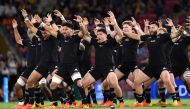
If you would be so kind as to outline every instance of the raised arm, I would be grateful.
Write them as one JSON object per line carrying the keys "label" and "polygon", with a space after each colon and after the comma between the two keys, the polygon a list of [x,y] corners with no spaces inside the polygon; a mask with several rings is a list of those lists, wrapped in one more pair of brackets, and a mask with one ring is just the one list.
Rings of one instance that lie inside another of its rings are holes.
{"label": "raised arm", "polygon": [[85,36],[86,35],[88,35],[88,31],[84,24],[83,25],[83,20],[81,16],[77,15],[75,15],[75,19],[72,19],[75,21],[79,23],[80,28],[80,32],[78,34],[80,38],[81,36],[81,38]]}
{"label": "raised arm", "polygon": [[41,23],[43,27],[46,31],[50,32],[51,35],[55,37],[57,37],[58,31],[57,33],[58,29],[58,26],[56,29],[55,24],[52,20],[51,14],[48,14],[46,18],[45,17],[45,22],[48,23],[50,23],[50,25],[43,24],[43,22]]}
{"label": "raised arm", "polygon": [[31,32],[36,34],[38,29],[35,27],[34,26],[30,20],[26,20],[24,21],[26,25],[26,26]]}
{"label": "raised arm", "polygon": [[86,16],[85,18],[84,16],[83,20],[83,24],[88,31],[89,22]]}
{"label": "raised arm", "polygon": [[17,28],[18,26],[17,22],[14,18],[12,21],[12,26],[14,31],[14,35],[16,42],[17,43],[21,45],[24,45],[22,43],[22,39],[19,33]]}
{"label": "raised arm", "polygon": [[163,28],[163,25],[162,20],[158,20],[159,28]]}
{"label": "raised arm", "polygon": [[84,35],[83,39],[89,43],[91,43],[91,41],[92,37],[88,34],[89,35]]}
{"label": "raised arm", "polygon": [[116,34],[115,31],[111,31],[110,26],[110,24],[109,17],[105,17],[103,21],[106,29],[107,35],[108,33],[111,37],[115,37]]}
{"label": "raised arm", "polygon": [[24,16],[24,21],[26,25],[27,28],[32,32],[36,34],[37,30],[36,26],[35,28],[33,24],[36,23],[36,20],[33,16],[30,21],[29,17],[28,19],[28,14],[26,10],[24,9],[21,10],[21,11],[23,18]]}
{"label": "raised arm", "polygon": [[33,24],[36,23],[36,18],[35,20],[32,16],[31,21],[28,17],[28,14],[26,10],[24,9],[21,10],[21,11],[23,18],[24,16],[24,21],[26,25],[27,28],[29,29],[33,29],[34,31],[34,29],[33,26],[34,28]]}
{"label": "raised arm", "polygon": [[[88,27],[89,23],[88,19],[85,17],[83,19],[83,24],[86,30],[85,29],[86,32],[84,36],[83,35],[83,40],[84,40],[90,43],[91,41],[91,37],[88,31]],[[79,32],[80,32],[80,31],[79,30]],[[88,32],[88,33],[87,34],[87,32]]]}
{"label": "raised arm", "polygon": [[21,10],[22,15],[24,18],[24,20],[29,20],[27,11],[24,9]]}
{"label": "raised arm", "polygon": [[144,33],[148,35],[150,34],[149,31],[148,27],[149,29],[149,21],[150,20],[146,19],[144,21]]}
{"label": "raised arm", "polygon": [[172,32],[170,36],[173,42],[175,42],[179,39],[181,35],[184,31],[185,28],[181,26],[180,28],[179,26],[179,28],[176,32]]}
{"label": "raised arm", "polygon": [[63,16],[59,10],[54,10],[54,15],[56,15],[56,16],[61,18],[59,19],[61,19],[63,23],[67,22],[67,21],[64,16]]}
{"label": "raised arm", "polygon": [[142,30],[140,26],[133,17],[131,17],[132,21],[132,25],[133,25],[135,30],[136,30],[138,35],[140,35],[140,36],[145,34]]}
{"label": "raised arm", "polygon": [[47,18],[51,20],[50,21],[51,27],[55,30],[53,31],[57,31],[55,32],[54,33],[55,36],[57,33],[58,30],[59,32],[59,28],[58,27],[53,20],[51,14],[49,14],[48,13]]}
{"label": "raised arm", "polygon": [[170,36],[173,42],[176,42],[179,38],[181,35],[180,35],[183,30],[181,29],[183,28],[179,28],[179,30],[176,29],[172,20],[173,19],[167,18],[166,20],[167,24],[165,25],[171,28],[171,32]]}
{"label": "raised arm", "polygon": [[99,19],[95,18],[94,19],[94,23],[97,28],[98,23],[99,24],[103,24],[102,23]]}
{"label": "raised arm", "polygon": [[167,18],[166,20],[167,24],[165,25],[171,28],[171,33],[173,33],[177,32],[177,29],[176,29],[172,20],[173,19]]}
{"label": "raised arm", "polygon": [[110,21],[114,28],[114,30],[119,37],[123,37],[123,33],[119,26],[118,25],[118,24],[114,15],[112,11],[108,11],[108,13]]}

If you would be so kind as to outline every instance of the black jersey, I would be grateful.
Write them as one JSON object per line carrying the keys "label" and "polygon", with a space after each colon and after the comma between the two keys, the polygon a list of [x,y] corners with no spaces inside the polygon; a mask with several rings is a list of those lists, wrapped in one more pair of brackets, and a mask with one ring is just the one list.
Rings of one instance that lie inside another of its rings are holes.
{"label": "black jersey", "polygon": [[188,57],[188,53],[187,48],[190,43],[190,36],[185,36],[187,37],[182,37],[175,43],[174,44],[171,55],[171,58],[172,66],[181,67],[190,67]]}
{"label": "black jersey", "polygon": [[125,36],[122,40],[121,46],[122,44],[122,62],[125,63],[133,64],[137,64],[137,50],[139,43],[139,41],[137,40],[132,39],[126,36],[126,38]]}
{"label": "black jersey", "polygon": [[91,65],[91,44],[84,40],[81,42],[85,47],[85,50],[83,51],[78,51],[80,52],[79,55],[82,63],[86,65]]}
{"label": "black jersey", "polygon": [[57,37],[51,36],[50,36],[46,39],[42,40],[41,45],[41,61],[46,62],[58,62],[58,51],[57,53],[58,49],[58,42],[56,38]]}
{"label": "black jersey", "polygon": [[171,40],[170,35],[171,34],[164,33],[166,34],[154,35],[145,35],[141,36],[141,40],[146,42],[148,47],[149,53],[149,65],[156,66],[167,66],[167,62],[165,50],[165,46],[164,46],[167,42]]}
{"label": "black jersey", "polygon": [[36,61],[37,63],[35,64],[38,64],[41,57],[41,41],[38,41],[37,39],[36,52]]}
{"label": "black jersey", "polygon": [[166,47],[164,47],[165,49],[164,52],[165,50],[167,64],[169,69],[170,67],[171,69],[171,53],[174,43],[173,44],[172,40],[168,41],[164,46]]}
{"label": "black jersey", "polygon": [[114,57],[114,61],[115,65],[113,66],[117,66],[116,67],[121,64],[122,58],[122,45],[121,44],[117,44],[114,49],[113,53]]}
{"label": "black jersey", "polygon": [[95,38],[93,38],[92,37],[91,42],[94,46],[95,48],[95,66],[97,67],[101,67],[103,68],[108,66],[109,67],[114,65],[113,60],[113,53],[114,47],[115,47],[117,43],[115,39],[113,38],[108,38],[106,42],[100,43],[97,42],[99,41]]}
{"label": "black jersey", "polygon": [[85,75],[86,72],[87,74],[88,69],[89,71],[92,66],[91,63],[91,44],[84,40],[80,42],[85,46],[85,50],[84,51],[78,50],[78,54],[79,64],[79,69],[81,74],[84,75]]}
{"label": "black jersey", "polygon": [[27,47],[28,51],[27,66],[28,67],[34,67],[38,64],[40,56],[40,54],[41,50],[40,52],[41,45],[40,47],[40,42],[39,42],[37,37],[33,37],[32,40],[28,39],[24,39],[22,40],[23,46]]}
{"label": "black jersey", "polygon": [[77,64],[78,62],[78,54],[79,44],[81,39],[78,35],[74,35],[69,37],[64,37],[63,35],[59,35],[59,39],[62,41],[60,41],[61,43],[61,47],[60,58],[60,62],[63,63],[72,63]]}

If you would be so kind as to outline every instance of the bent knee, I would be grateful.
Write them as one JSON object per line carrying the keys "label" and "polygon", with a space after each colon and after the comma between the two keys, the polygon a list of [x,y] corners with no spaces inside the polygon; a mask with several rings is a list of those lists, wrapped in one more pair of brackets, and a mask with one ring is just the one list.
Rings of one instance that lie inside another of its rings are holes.
{"label": "bent knee", "polygon": [[16,90],[18,90],[22,88],[24,86],[19,85],[21,84],[15,83],[14,88]]}
{"label": "bent knee", "polygon": [[83,80],[79,79],[77,81],[76,79],[76,84],[78,87],[82,87],[82,81]]}
{"label": "bent knee", "polygon": [[171,84],[171,80],[166,78],[166,79],[163,80],[163,83],[166,85]]}
{"label": "bent knee", "polygon": [[54,82],[53,81],[50,85],[51,90],[52,89],[56,89],[57,88],[59,84],[58,84]]}
{"label": "bent knee", "polygon": [[137,78],[135,78],[134,81],[134,85],[141,85],[142,83],[141,79]]}

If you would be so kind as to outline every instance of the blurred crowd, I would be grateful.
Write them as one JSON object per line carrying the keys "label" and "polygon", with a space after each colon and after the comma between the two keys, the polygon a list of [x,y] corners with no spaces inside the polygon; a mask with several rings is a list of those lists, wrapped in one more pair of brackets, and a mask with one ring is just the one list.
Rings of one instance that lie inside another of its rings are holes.
{"label": "blurred crowd", "polygon": [[167,15],[168,16],[172,18],[178,23],[183,23],[184,19],[184,15],[185,16],[190,13],[189,12],[190,1],[188,0],[10,0],[4,1],[0,1],[0,17],[3,22],[3,25],[7,26],[7,27],[11,25],[9,24],[7,20],[14,17],[19,16],[20,10],[24,8],[30,13],[36,13],[43,14],[51,11],[55,9],[59,9],[63,13],[66,18],[72,18],[74,14],[80,14],[81,16],[85,16],[91,18],[101,18],[105,17],[106,13],[108,10],[112,10],[116,16],[118,21],[121,23],[124,19],[130,18],[132,16],[139,20],[146,18],[150,20],[153,20]]}
{"label": "blurred crowd", "polygon": [[9,92],[10,96],[10,100],[13,100],[14,98],[13,87],[17,79],[17,74],[23,72],[23,69],[24,71],[26,65],[26,61],[23,60],[20,64],[16,59],[15,56],[12,52],[8,52],[7,54],[0,54],[0,84],[1,82],[0,87],[0,101],[2,100],[3,96],[3,79],[4,77],[8,77],[9,78],[8,85],[9,83],[9,87],[8,89],[10,93]]}
{"label": "blurred crowd", "polygon": [[[90,22],[89,30],[90,29],[92,29],[94,25],[93,22],[93,18],[97,18],[99,19],[103,18],[108,14],[106,13],[109,9],[113,11],[120,25],[123,20],[130,19],[131,15],[132,16],[142,25],[143,25],[143,19],[150,19],[148,20],[152,21],[155,19],[164,18],[168,17],[172,18],[175,23],[179,24],[183,24],[186,17],[186,16],[190,14],[190,1],[188,0],[10,0],[4,1],[0,1],[0,19],[1,23],[6,30],[4,31],[10,32],[10,36],[6,36],[15,43],[12,31],[10,31],[12,27],[11,26],[11,22],[13,18],[15,18],[19,21],[20,32],[21,34],[25,34],[26,32],[20,10],[24,8],[29,12],[27,13],[35,14],[37,13],[41,15],[45,15],[49,12],[51,13],[54,9],[58,9],[62,12],[66,19],[72,19],[75,14],[78,14],[85,17],[89,18]],[[26,51],[28,51],[24,48],[19,48],[19,50],[24,58],[26,58]]]}
{"label": "blurred crowd", "polygon": [[[2,83],[2,79],[5,75],[9,77],[9,89],[11,93],[14,84],[16,81],[15,77],[17,73],[21,73],[27,63],[25,61],[27,57],[27,48],[18,47],[15,43],[12,28],[12,24],[11,22],[13,18],[17,19],[19,26],[19,32],[22,34],[26,34],[25,26],[24,25],[20,10],[24,8],[29,12],[27,13],[35,14],[37,13],[43,16],[49,12],[51,13],[54,9],[60,10],[66,19],[72,19],[74,14],[78,14],[85,17],[89,18],[90,22],[89,30],[90,28],[91,30],[94,26],[93,22],[93,18],[97,18],[100,19],[106,16],[108,10],[112,10],[116,17],[120,25],[123,20],[130,19],[132,15],[142,26],[143,24],[143,19],[148,19],[152,21],[156,19],[169,17],[173,19],[173,21],[179,24],[183,24],[185,19],[187,15],[190,15],[190,0],[5,0],[0,0],[0,25],[2,29],[10,35],[3,36],[8,38],[13,43],[14,47],[18,50],[20,54],[23,59],[21,62],[17,62],[17,61],[13,53],[9,52],[6,54],[0,54],[0,83]],[[140,66],[146,64],[148,60],[148,51],[145,45],[141,45],[138,51],[139,57],[138,58]],[[2,84],[0,84],[0,99],[2,96]]]}

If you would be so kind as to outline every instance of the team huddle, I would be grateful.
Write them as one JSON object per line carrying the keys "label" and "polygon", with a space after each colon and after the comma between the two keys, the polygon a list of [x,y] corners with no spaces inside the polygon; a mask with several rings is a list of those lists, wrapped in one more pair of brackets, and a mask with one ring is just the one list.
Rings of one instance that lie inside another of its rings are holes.
{"label": "team huddle", "polygon": [[[74,20],[67,20],[58,10],[54,10],[52,14],[47,14],[47,16],[41,17],[37,14],[31,17],[24,9],[21,10],[27,30],[27,38],[25,38],[19,33],[17,21],[14,19],[12,22],[13,29],[16,42],[20,45],[28,48],[27,68],[19,77],[15,85],[14,89],[19,102],[13,109],[28,109],[37,107],[41,108],[45,107],[44,102],[44,95],[50,102],[49,108],[58,108],[58,101],[60,101],[63,108],[75,107],[78,108],[87,108],[95,106],[103,106],[108,107],[117,105],[121,108],[125,107],[121,89],[119,85],[119,81],[124,79],[133,89],[135,98],[137,102],[131,105],[134,107],[151,106],[150,90],[150,85],[154,82],[158,80],[159,93],[161,100],[157,103],[161,105],[166,105],[165,89],[167,89],[173,100],[173,107],[182,106],[177,86],[175,83],[175,78],[179,77],[184,83],[188,92],[190,93],[190,76],[188,54],[187,48],[190,43],[190,18],[187,18],[184,26],[175,25],[171,19],[164,19],[165,26],[161,20],[149,22],[149,20],[144,20],[144,30],[142,30],[140,26],[133,17],[129,20],[123,21],[121,30],[113,13],[114,12],[108,11],[107,16],[102,20],[94,19],[95,28],[90,32],[88,28],[89,22],[87,18],[76,15]],[[139,67],[137,61],[137,50],[140,43],[146,43],[149,53],[149,57],[148,64],[143,68]],[[94,85],[98,79],[102,81],[102,90],[104,98],[103,102],[100,104],[97,103]],[[76,85],[81,97],[81,103],[77,104],[73,92],[71,85]],[[91,51],[94,47],[95,57],[95,62],[93,66],[91,63]],[[77,23],[80,29],[75,31],[73,23]],[[54,21],[55,16],[62,22],[59,24]],[[63,97],[63,93],[66,94],[66,98]],[[115,56],[114,51],[119,55]],[[91,104],[91,97],[93,102]]]}

